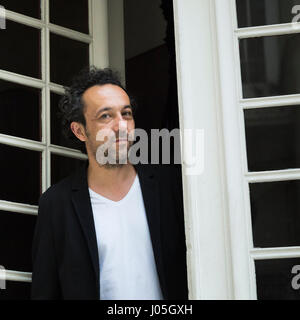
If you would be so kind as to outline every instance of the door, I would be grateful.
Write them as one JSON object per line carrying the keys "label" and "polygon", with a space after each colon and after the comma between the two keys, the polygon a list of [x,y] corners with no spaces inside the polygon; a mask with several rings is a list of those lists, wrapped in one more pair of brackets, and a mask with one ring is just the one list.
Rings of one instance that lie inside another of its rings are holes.
{"label": "door", "polygon": [[299,26],[295,25],[299,11],[298,1],[286,0],[269,1],[237,0],[235,4],[236,15],[233,16],[237,42],[236,61],[240,61],[236,69],[241,69],[237,74],[239,83],[241,122],[241,134],[244,153],[243,162],[244,167],[245,191],[247,195],[247,205],[246,218],[249,230],[250,277],[253,284],[252,298],[261,299],[300,299],[299,292],[295,284],[297,268],[300,264],[300,256],[299,175],[300,160],[299,156],[300,88],[298,67],[300,42]]}
{"label": "door", "polygon": [[[300,100],[299,65],[300,28],[298,23],[300,9],[298,1],[286,0],[194,0],[186,1],[174,0],[180,107],[180,122],[183,129],[203,129],[205,134],[205,169],[200,176],[183,176],[187,238],[190,298],[195,299],[299,299],[300,242],[299,201],[300,172],[299,151],[299,122]],[[183,158],[193,151],[183,146]],[[183,163],[184,172],[187,164]]]}
{"label": "door", "polygon": [[[300,42],[299,27],[293,23],[299,10],[297,1],[267,0],[237,0],[229,1],[225,6],[223,1],[216,1],[220,68],[222,76],[221,82],[225,80],[226,60],[231,56],[230,70],[227,78],[231,83],[222,83],[224,112],[229,113],[224,117],[225,137],[225,148],[231,149],[233,133],[238,136],[235,147],[239,151],[234,159],[228,155],[227,159],[228,181],[232,183],[230,175],[233,170],[240,169],[240,185],[232,184],[229,188],[229,197],[233,208],[235,203],[240,203],[240,210],[229,212],[231,223],[233,266],[233,276],[236,280],[237,292],[241,292],[241,296],[251,299],[300,299],[297,281],[297,272],[300,263],[299,178],[299,120],[300,105],[299,95],[300,91],[298,71],[298,50]],[[224,23],[221,16],[221,8],[225,8],[228,34],[222,35]],[[243,272],[236,269],[242,265],[247,265]],[[237,242],[243,243],[243,253]],[[236,128],[235,132],[228,127],[232,125]]]}

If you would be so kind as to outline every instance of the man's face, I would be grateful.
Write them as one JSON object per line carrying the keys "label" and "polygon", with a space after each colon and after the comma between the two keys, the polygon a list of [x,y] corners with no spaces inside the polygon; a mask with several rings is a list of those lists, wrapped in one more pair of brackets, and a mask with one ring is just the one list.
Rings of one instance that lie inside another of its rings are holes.
{"label": "man's face", "polygon": [[128,133],[132,134],[135,127],[130,100],[126,92],[118,86],[110,84],[99,86],[94,86],[90,88],[83,94],[84,110],[84,114],[86,121],[86,128],[85,132],[86,136],[86,146],[89,156],[92,156],[96,158],[97,151],[100,146],[107,142],[109,135],[114,135],[116,141],[109,145],[115,150],[116,162],[126,159],[127,160],[128,151],[133,142],[128,140]]}

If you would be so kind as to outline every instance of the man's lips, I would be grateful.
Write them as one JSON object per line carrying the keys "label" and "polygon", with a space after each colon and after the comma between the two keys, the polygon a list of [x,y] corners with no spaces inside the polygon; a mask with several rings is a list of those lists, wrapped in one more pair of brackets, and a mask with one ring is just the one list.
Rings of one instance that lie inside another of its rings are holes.
{"label": "man's lips", "polygon": [[128,142],[128,140],[126,139],[116,139],[116,142]]}

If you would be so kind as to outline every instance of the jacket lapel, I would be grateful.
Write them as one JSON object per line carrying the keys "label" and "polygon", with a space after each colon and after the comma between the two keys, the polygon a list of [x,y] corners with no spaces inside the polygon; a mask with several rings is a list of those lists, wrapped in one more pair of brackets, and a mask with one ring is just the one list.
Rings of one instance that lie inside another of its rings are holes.
{"label": "jacket lapel", "polygon": [[87,177],[86,171],[88,164],[87,160],[74,178],[72,186],[72,201],[74,206],[82,228],[84,235],[86,239],[92,262],[96,277],[97,283],[97,288],[99,288],[99,262],[97,241],[95,228],[92,209],[88,190]]}
{"label": "jacket lapel", "polygon": [[151,167],[146,168],[140,165],[135,165],[135,167],[139,177],[146,213],[152,244],[156,265],[157,270],[160,282],[161,288],[164,298],[168,297],[167,296],[163,260],[161,237],[160,205],[160,195],[159,184],[157,180],[157,177]]}
{"label": "jacket lapel", "polygon": [[[150,234],[153,250],[156,266],[164,299],[167,296],[163,261],[161,238],[160,215],[160,199],[159,184],[155,175],[149,166],[145,167],[140,165],[134,165],[134,166],[139,177],[146,213]],[[79,171],[74,177],[72,185],[72,200],[82,228],[85,237],[87,242],[97,281],[97,286],[99,289],[99,262],[97,241],[93,215],[88,189],[87,176],[86,170],[87,171],[88,162],[87,160]]]}

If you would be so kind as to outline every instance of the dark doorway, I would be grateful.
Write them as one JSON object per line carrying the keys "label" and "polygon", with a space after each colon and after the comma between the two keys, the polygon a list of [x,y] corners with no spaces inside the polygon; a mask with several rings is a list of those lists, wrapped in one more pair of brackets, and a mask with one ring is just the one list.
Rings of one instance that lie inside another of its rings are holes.
{"label": "dark doorway", "polygon": [[124,0],[125,15],[125,45],[126,67],[126,85],[130,93],[137,97],[138,107],[136,118],[136,127],[144,129],[148,132],[151,129],[159,129],[166,128],[170,130],[175,128],[179,128],[176,71],[175,43],[174,30],[173,6],[171,0],[148,0],[144,1],[136,0]]}

